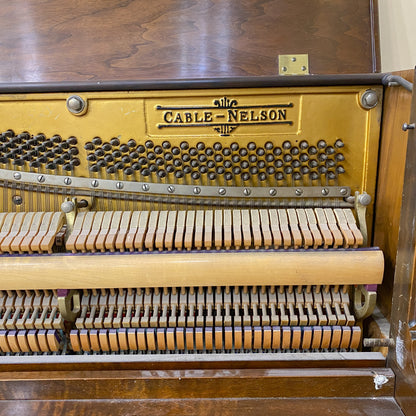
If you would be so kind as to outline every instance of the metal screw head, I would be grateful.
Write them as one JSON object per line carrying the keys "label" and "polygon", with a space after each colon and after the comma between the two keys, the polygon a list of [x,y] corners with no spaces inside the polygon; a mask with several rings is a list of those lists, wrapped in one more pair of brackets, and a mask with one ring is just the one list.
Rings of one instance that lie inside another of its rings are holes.
{"label": "metal screw head", "polygon": [[197,195],[198,194],[200,194],[201,190],[202,189],[198,187],[194,187],[196,188],[193,188],[193,193]]}
{"label": "metal screw head", "polygon": [[116,185],[116,189],[120,190],[123,189],[124,185],[122,182],[117,182]]}
{"label": "metal screw head", "polygon": [[299,188],[298,187],[295,191],[296,196],[301,196],[303,194],[303,190]]}
{"label": "metal screw head", "polygon": [[75,206],[75,204],[71,201],[65,201],[61,204],[61,208],[62,212],[67,213],[68,213],[74,210]]}
{"label": "metal screw head", "polygon": [[91,181],[91,186],[95,188],[99,186],[99,184],[98,180],[95,179]]}
{"label": "metal screw head", "polygon": [[45,176],[43,175],[39,175],[37,178],[38,182],[42,183],[45,182]]}
{"label": "metal screw head", "polygon": [[292,57],[291,60],[292,62],[296,62],[296,57]]}
{"label": "metal screw head", "polygon": [[377,93],[373,90],[366,90],[361,96],[360,100],[361,106],[365,109],[371,109],[375,107],[378,103],[378,98]]}
{"label": "metal screw head", "polygon": [[283,72],[285,72],[289,69],[285,66],[283,66],[282,69]]}
{"label": "metal screw head", "polygon": [[275,189],[270,189],[269,192],[270,196],[276,196],[277,192],[277,190]]}
{"label": "metal screw head", "polygon": [[329,194],[329,190],[327,188],[323,188],[321,191],[321,193],[324,197],[325,196]]}
{"label": "metal screw head", "polygon": [[219,195],[225,195],[226,193],[226,189],[224,188],[219,188],[218,191]]}
{"label": "metal screw head", "polygon": [[147,184],[143,184],[142,186],[142,190],[147,192],[148,190],[149,192],[150,186]]}
{"label": "metal screw head", "polygon": [[13,178],[16,180],[20,180],[21,178],[21,173],[19,172],[14,172],[13,174]]}
{"label": "metal screw head", "polygon": [[347,193],[348,192],[346,188],[341,188],[339,192],[340,192],[341,195],[345,196]]}
{"label": "metal screw head", "polygon": [[17,205],[21,205],[23,202],[23,200],[21,196],[19,195],[14,195],[12,198],[12,200],[13,204]]}
{"label": "metal screw head", "polygon": [[79,114],[83,112],[85,110],[86,106],[86,102],[80,97],[76,95],[73,95],[68,98],[66,102],[67,108],[72,114]]}
{"label": "metal screw head", "polygon": [[64,184],[66,185],[70,185],[72,182],[71,178],[67,177],[65,178],[64,179]]}
{"label": "metal screw head", "polygon": [[415,129],[416,126],[415,123],[407,124],[409,123],[404,123],[402,126],[402,130],[405,131]]}
{"label": "metal screw head", "polygon": [[306,69],[306,66],[302,66],[301,69],[302,71],[306,71],[307,67]]}
{"label": "metal screw head", "polygon": [[371,196],[369,194],[365,193],[358,195],[358,201],[361,205],[368,206],[371,202]]}
{"label": "metal screw head", "polygon": [[170,193],[174,193],[175,191],[175,187],[171,185],[170,184],[167,188],[168,192]]}
{"label": "metal screw head", "polygon": [[251,190],[247,188],[246,187],[243,191],[243,193],[245,196],[249,196],[251,194]]}

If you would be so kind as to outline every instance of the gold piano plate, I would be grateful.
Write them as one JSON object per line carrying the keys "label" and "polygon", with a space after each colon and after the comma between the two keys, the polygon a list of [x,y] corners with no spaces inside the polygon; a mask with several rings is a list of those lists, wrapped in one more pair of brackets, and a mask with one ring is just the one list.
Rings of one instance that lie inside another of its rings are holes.
{"label": "gold piano plate", "polygon": [[[382,90],[381,86],[358,86],[184,89],[180,90],[7,94],[0,95],[0,184],[3,195],[0,206],[0,355],[27,353],[68,354],[132,352],[142,354],[237,352],[278,352],[302,350],[356,351],[362,342],[361,320],[370,314],[375,298],[374,286],[382,282],[384,262],[382,250],[367,246],[367,223],[372,224],[372,197],[375,193]],[[373,105],[365,109],[363,96],[370,93]]]}
{"label": "gold piano plate", "polygon": [[[103,198],[103,193],[110,191],[126,194],[150,194],[155,187],[160,190],[154,193],[168,197],[187,196],[235,197],[229,189],[239,188],[240,194],[263,188],[266,200],[285,188],[321,188],[318,192],[325,196],[325,189],[348,187],[348,193],[364,192],[374,195],[381,102],[369,111],[360,106],[360,96],[371,87],[338,86],[334,87],[284,88],[262,88],[158,91],[106,92],[98,93],[1,95],[0,100],[0,129],[3,134],[0,161],[0,179],[14,188],[3,201],[3,211],[37,209],[38,198],[31,199],[30,192],[23,191],[23,184],[29,184],[34,189],[51,192],[48,204],[55,210],[59,209],[62,198],[55,198],[53,192],[57,187],[63,192],[86,190],[97,196],[97,205]],[[84,115],[76,116],[66,108],[69,96],[80,96],[87,104]],[[381,87],[370,88],[381,98]]]}

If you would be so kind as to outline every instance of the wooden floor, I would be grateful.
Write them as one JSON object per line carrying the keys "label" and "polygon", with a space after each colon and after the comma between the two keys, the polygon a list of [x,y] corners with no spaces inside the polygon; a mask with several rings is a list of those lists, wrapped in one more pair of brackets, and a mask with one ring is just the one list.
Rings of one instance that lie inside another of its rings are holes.
{"label": "wooden floor", "polygon": [[171,400],[91,400],[59,401],[0,401],[0,415],[5,416],[20,414],[25,416],[46,415],[62,415],[71,416],[88,415],[105,416],[110,415],[114,416],[123,415],[150,415],[154,416],[165,415],[219,415],[223,416],[242,415],[246,416],[271,415],[300,416],[304,415],[315,416],[363,416],[404,416],[392,397],[383,397],[375,400],[370,398],[344,398],[340,399],[316,398],[288,399],[225,399],[211,400],[205,399]]}

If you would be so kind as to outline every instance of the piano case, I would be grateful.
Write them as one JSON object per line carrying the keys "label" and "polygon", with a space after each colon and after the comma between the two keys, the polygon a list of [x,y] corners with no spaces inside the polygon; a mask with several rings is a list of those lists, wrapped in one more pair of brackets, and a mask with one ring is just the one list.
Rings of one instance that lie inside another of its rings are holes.
{"label": "piano case", "polygon": [[[360,75],[378,70],[377,12],[373,1],[356,3],[339,1],[318,13],[310,1],[302,5],[311,18],[304,23],[294,2],[246,2],[238,10],[225,1],[187,5],[179,12],[175,1],[161,1],[159,11],[138,2],[99,10],[109,32],[116,16],[125,21],[124,38],[136,20],[141,18],[141,46],[133,46],[126,58],[114,57],[114,45],[97,38],[91,60],[81,59],[68,43],[77,71],[64,71],[66,51],[57,49],[32,71],[25,51],[18,56],[23,71],[11,78],[7,64],[0,69],[11,82],[0,84],[0,377],[2,414],[14,414],[18,407],[27,414],[50,413],[126,414],[135,411],[160,414],[269,413],[350,414],[351,408],[366,414],[412,415],[415,410],[414,211],[414,142],[415,100],[410,114],[412,72]],[[100,31],[89,4],[69,11],[83,26],[87,20]],[[301,29],[291,37],[284,28],[295,15]],[[46,40],[47,16],[38,22],[37,33]],[[63,19],[54,31],[76,30]],[[324,19],[331,34],[313,30]],[[322,75],[283,75],[295,71]],[[199,50],[202,41],[216,48]],[[5,15],[14,16],[14,8],[6,7]],[[353,53],[360,46],[363,55]]]}

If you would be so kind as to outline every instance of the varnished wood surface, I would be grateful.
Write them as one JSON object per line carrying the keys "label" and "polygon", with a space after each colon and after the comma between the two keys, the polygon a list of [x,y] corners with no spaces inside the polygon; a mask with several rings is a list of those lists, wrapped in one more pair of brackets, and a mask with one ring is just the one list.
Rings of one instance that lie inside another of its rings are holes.
{"label": "varnished wood surface", "polygon": [[[194,370],[116,371],[80,371],[0,372],[0,400],[79,400],[91,398],[120,400],[125,399],[172,399],[176,400],[202,398],[210,399],[227,398],[314,397],[377,397],[394,396],[394,373],[389,369],[276,369]],[[374,374],[384,375],[387,381],[379,389],[375,389]]]}
{"label": "varnished wood surface", "polygon": [[[283,252],[251,252],[237,251],[233,252],[185,253],[166,253],[162,262],[157,254],[137,254],[118,256],[97,255],[61,256],[35,256],[3,258],[0,264],[3,290],[68,289],[75,287],[79,289],[117,287],[150,287],[215,286],[218,282],[218,276],[221,276],[221,286],[241,286],[253,284],[253,276],[258,276],[256,283],[260,285],[289,285],[378,284],[382,282],[383,268],[383,253],[379,250],[359,250],[341,251],[334,250],[325,252]],[[367,271],[365,275],[360,273],[364,266]],[[13,269],[14,274],[7,273]],[[60,274],[63,269],[66,273]]]}
{"label": "varnished wood surface", "polygon": [[215,369],[219,370],[258,369],[337,368],[385,368],[385,358],[380,354],[358,352],[346,353],[303,353],[294,353],[226,354],[204,354],[150,355],[109,355],[97,357],[93,355],[44,357],[3,357],[0,363],[0,372],[74,371],[110,371],[115,370],[119,371],[126,370],[144,371],[173,370],[204,370]]}
{"label": "varnished wood surface", "polygon": [[231,0],[198,1],[194,0],[157,0],[82,1],[36,0],[31,1],[18,0],[11,2],[3,2],[0,11],[0,82],[34,82],[108,80],[169,79],[271,75],[278,74],[277,59],[279,54],[308,53],[310,60],[310,72],[319,74],[342,73],[365,73],[379,70],[378,45],[377,7],[376,0]]}
{"label": "varnished wood surface", "polygon": [[[380,148],[375,214],[374,237],[373,244],[381,248],[384,254],[385,268],[383,283],[379,288],[379,297],[378,302],[381,310],[388,318],[390,317],[396,259],[404,176],[407,140],[408,133],[402,130],[402,124],[409,121],[412,94],[403,88],[399,87],[388,87],[385,91],[382,126],[382,134]],[[397,74],[412,82],[413,78],[413,71],[402,71]]]}
{"label": "varnished wood surface", "polygon": [[313,416],[328,416],[332,415],[343,416],[403,416],[402,412],[392,397],[383,397],[376,400],[372,398],[342,398],[334,399],[314,398],[292,399],[233,399],[211,400],[202,399],[184,400],[134,400],[130,401],[120,400],[56,401],[21,401],[17,402],[5,401],[0,402],[0,414],[4,416],[13,416],[17,414],[26,416],[39,415],[64,415],[68,416],[91,415],[100,416],[143,415],[162,416],[169,415],[211,415],[231,416],[235,415],[256,416],[260,414],[294,416],[304,415]]}
{"label": "varnished wood surface", "polygon": [[[398,242],[391,317],[391,335],[395,342],[395,348],[390,351],[389,362],[394,369],[397,375],[396,396],[399,403],[407,415],[416,415],[416,356],[415,352],[416,346],[416,216],[416,129],[408,130],[408,138],[405,165],[405,170]],[[408,123],[416,123],[416,94],[414,90],[410,115],[407,120]]]}

